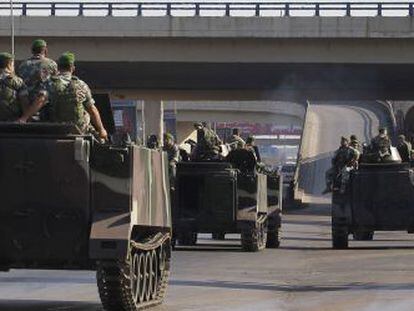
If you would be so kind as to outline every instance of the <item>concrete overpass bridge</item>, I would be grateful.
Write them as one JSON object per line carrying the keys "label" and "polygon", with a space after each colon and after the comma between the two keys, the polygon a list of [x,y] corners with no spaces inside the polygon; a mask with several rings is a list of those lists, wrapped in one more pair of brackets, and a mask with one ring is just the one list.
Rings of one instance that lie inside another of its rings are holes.
{"label": "concrete overpass bridge", "polygon": [[[51,57],[57,57],[62,51],[71,50],[78,54],[78,74],[92,85],[94,89],[111,93],[113,97],[131,97],[143,99],[218,100],[288,100],[292,101],[344,99],[384,99],[405,100],[414,98],[411,78],[414,71],[414,30],[413,3],[364,4],[350,3],[327,4],[322,2],[309,4],[281,3],[238,3],[187,4],[171,3],[43,3],[35,5],[17,1],[15,8],[16,55],[19,60],[28,56],[31,39],[44,36],[50,43]],[[4,16],[0,19],[0,50],[9,50],[9,19]],[[1,4],[0,14],[8,15],[8,7]]]}

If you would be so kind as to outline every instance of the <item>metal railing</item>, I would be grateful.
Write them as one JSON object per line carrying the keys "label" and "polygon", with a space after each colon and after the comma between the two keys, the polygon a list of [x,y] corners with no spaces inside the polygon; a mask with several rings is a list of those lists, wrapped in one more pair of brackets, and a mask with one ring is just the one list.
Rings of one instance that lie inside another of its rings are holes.
{"label": "metal railing", "polygon": [[[361,16],[383,16],[397,11],[399,16],[414,16],[414,2],[338,2],[334,3],[324,2],[203,2],[29,2],[15,1],[13,7],[16,15],[29,16],[43,15],[50,16],[66,16],[70,15],[81,16],[116,16],[123,15],[122,12],[134,16],[208,16],[212,13],[216,16],[267,16],[273,14],[277,16],[352,16],[356,15]],[[10,3],[6,1],[0,4],[0,15],[7,15],[10,10]]]}

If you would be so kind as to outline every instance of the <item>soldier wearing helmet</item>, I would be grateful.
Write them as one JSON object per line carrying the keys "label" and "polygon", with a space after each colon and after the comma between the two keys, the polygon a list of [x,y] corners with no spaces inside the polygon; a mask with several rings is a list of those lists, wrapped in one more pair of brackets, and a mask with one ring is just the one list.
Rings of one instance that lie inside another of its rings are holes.
{"label": "soldier wearing helmet", "polygon": [[349,140],[345,137],[341,137],[340,146],[336,151],[332,160],[332,166],[326,173],[326,182],[327,186],[323,193],[324,194],[328,193],[337,188],[342,192],[346,191],[345,190],[346,184],[349,178],[349,171],[355,169],[358,158],[358,151],[357,151],[349,145]]}
{"label": "soldier wearing helmet", "polygon": [[387,128],[383,127],[379,127],[379,134],[371,140],[371,150],[375,157],[377,162],[381,162],[390,157],[391,155],[391,141],[388,135]]}
{"label": "soldier wearing helmet", "polygon": [[398,138],[398,142],[397,149],[403,162],[411,162],[412,145],[406,139],[404,135],[399,135]]}

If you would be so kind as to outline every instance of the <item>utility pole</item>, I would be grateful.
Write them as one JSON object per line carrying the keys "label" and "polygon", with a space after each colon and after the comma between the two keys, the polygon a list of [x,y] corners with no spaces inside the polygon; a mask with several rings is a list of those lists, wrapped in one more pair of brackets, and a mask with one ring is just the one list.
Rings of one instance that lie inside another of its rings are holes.
{"label": "utility pole", "polygon": [[14,16],[14,9],[13,0],[10,0],[10,18],[11,42],[11,52],[14,56],[15,50],[15,33]]}

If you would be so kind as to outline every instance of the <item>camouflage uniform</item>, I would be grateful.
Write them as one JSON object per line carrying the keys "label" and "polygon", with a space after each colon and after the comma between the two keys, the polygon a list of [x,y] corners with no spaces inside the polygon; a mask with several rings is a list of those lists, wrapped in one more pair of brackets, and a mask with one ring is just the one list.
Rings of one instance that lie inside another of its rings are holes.
{"label": "camouflage uniform", "polygon": [[402,162],[411,162],[412,144],[405,140],[405,137],[403,137],[399,143],[398,142],[397,149],[398,151],[402,160]]}
{"label": "camouflage uniform", "polygon": [[89,87],[86,83],[70,73],[67,72],[51,78],[46,86],[49,102],[49,109],[50,121],[57,122],[74,123],[83,132],[87,132],[91,130],[90,117],[87,111],[87,109],[95,104]]}
{"label": "camouflage uniform", "polygon": [[342,193],[345,192],[346,186],[349,180],[350,176],[350,171],[356,168],[356,164],[358,159],[359,154],[357,150],[352,147],[348,146],[341,146],[335,153],[332,162],[332,168],[328,169],[325,175],[327,186],[327,190],[323,191],[326,193],[328,189],[331,189],[333,185],[339,186]]}
{"label": "camouflage uniform", "polygon": [[379,157],[379,161],[390,155],[391,140],[390,139],[387,134],[380,134],[371,140],[372,151]]}
{"label": "camouflage uniform", "polygon": [[163,152],[164,150],[167,154],[169,163],[172,164],[172,163],[177,164],[179,161],[179,150],[178,146],[174,143],[175,144],[168,145],[164,145],[163,148]]}
{"label": "camouflage uniform", "polygon": [[48,58],[41,55],[35,55],[30,58],[26,60],[19,66],[18,70],[18,74],[24,81],[28,88],[29,92],[30,99],[32,101],[39,91],[43,89],[46,82],[51,76],[57,76],[58,70],[56,62]]}
{"label": "camouflage uniform", "polygon": [[26,86],[23,80],[15,75],[11,74],[5,72],[0,70],[0,121],[15,121],[22,115],[23,111],[22,99],[28,96],[28,91]]}
{"label": "camouflage uniform", "polygon": [[239,135],[232,135],[232,136],[229,143],[230,143],[231,147],[232,150],[241,149],[243,149],[244,148],[246,143],[245,142]]}
{"label": "camouflage uniform", "polygon": [[163,146],[163,152],[164,150],[167,154],[168,160],[169,167],[168,165],[169,170],[170,182],[171,187],[174,187],[175,180],[176,174],[176,168],[178,161],[179,163],[180,155],[178,146],[174,143],[171,144]]}
{"label": "camouflage uniform", "polygon": [[195,152],[196,158],[200,160],[209,160],[217,158],[219,154],[220,150],[220,145],[221,141],[213,130],[206,128],[208,127],[204,127],[197,130],[197,146]]}

